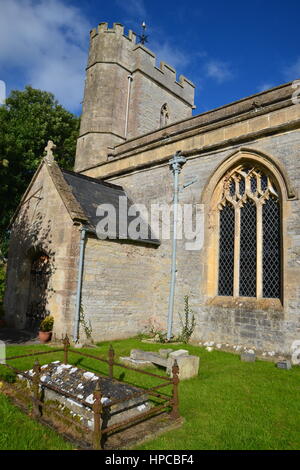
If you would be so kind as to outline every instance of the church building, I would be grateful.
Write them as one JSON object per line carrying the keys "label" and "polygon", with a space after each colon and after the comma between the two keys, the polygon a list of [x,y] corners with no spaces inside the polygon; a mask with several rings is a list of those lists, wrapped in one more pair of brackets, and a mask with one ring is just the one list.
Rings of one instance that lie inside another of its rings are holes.
{"label": "church building", "polygon": [[[138,42],[132,31],[125,35],[123,26],[115,22],[112,29],[104,22],[91,32],[80,133],[78,140],[74,171],[61,170],[53,157],[54,145],[49,141],[47,152],[21,201],[12,221],[5,302],[6,323],[17,328],[36,329],[44,315],[54,315],[54,334],[58,339],[67,332],[75,341],[84,339],[88,327],[94,342],[137,335],[154,321],[166,328],[171,274],[172,237],[162,237],[163,219],[159,220],[159,233],[155,232],[145,211],[141,216],[144,226],[139,237],[133,237],[127,227],[135,217],[120,210],[120,203],[143,205],[150,213],[152,205],[173,206],[174,182],[169,160],[179,151],[184,159],[179,176],[179,204],[201,208],[203,241],[197,249],[188,249],[185,238],[177,239],[176,274],[173,325],[174,335],[180,331],[180,317],[184,309],[184,297],[188,296],[196,321],[192,341],[210,341],[231,347],[242,345],[266,353],[289,354],[294,341],[300,340],[300,106],[294,81],[192,117],[195,86],[184,76],[177,77],[175,68],[163,62],[157,65],[155,54]],[[108,237],[99,235],[99,205],[111,205],[118,214],[115,233]]]}

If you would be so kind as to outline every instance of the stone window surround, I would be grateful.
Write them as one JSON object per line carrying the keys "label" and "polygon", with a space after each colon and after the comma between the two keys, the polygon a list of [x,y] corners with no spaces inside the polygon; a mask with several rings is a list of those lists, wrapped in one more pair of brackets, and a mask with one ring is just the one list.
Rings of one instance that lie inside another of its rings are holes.
{"label": "stone window surround", "polygon": [[[297,197],[282,163],[275,158],[255,149],[243,147],[235,151],[219,164],[206,185],[202,194],[201,201],[204,205],[205,209],[205,242],[202,251],[202,259],[204,263],[204,277],[206,281],[203,284],[202,293],[208,305],[217,305],[230,308],[239,306],[240,307],[263,310],[271,310],[282,311],[286,302],[284,275],[286,270],[287,262],[287,258],[286,254],[289,244],[289,239],[286,228],[286,221],[291,209],[288,201],[297,199]],[[271,176],[278,190],[279,199],[281,203],[281,233],[282,237],[281,256],[282,282],[282,292],[281,299],[256,297],[257,298],[245,297],[239,297],[235,289],[234,296],[218,296],[218,277],[219,259],[218,255],[219,241],[219,210],[218,205],[222,197],[222,181],[225,175],[243,165],[248,165],[260,168]]]}
{"label": "stone window surround", "polygon": [[[235,216],[234,229],[234,241],[233,294],[234,297],[239,297],[240,287],[240,248],[241,226],[241,209],[248,200],[252,201],[256,208],[256,296],[249,296],[252,298],[266,298],[263,294],[263,206],[266,200],[273,196],[281,204],[271,174],[267,174],[263,168],[256,166],[247,167],[251,171],[247,174],[244,172],[246,165],[238,165],[226,174],[220,182],[222,192],[222,196],[217,207],[219,210],[219,215],[224,206],[228,204],[233,207]],[[251,188],[251,177],[255,175],[258,186],[254,192]],[[262,189],[262,175],[267,177],[266,189]],[[240,182],[245,181],[245,187],[242,195],[239,188]],[[231,194],[230,185],[231,181],[235,184],[234,194]],[[220,233],[220,218],[218,224],[218,233]],[[280,212],[280,223],[282,216]]]}

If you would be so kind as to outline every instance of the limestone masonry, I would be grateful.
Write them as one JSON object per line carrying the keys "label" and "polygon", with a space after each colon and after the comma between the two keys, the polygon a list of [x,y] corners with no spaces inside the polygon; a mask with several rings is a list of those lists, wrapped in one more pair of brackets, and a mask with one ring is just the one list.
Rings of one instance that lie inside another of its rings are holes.
{"label": "limestone masonry", "polygon": [[[171,258],[171,240],[164,240],[159,233],[157,240],[99,239],[96,235],[96,209],[99,204],[109,202],[116,206],[117,196],[121,194],[129,201],[150,207],[154,203],[173,204],[173,178],[168,161],[179,149],[187,160],[180,175],[180,187],[194,181],[179,193],[180,204],[202,204],[204,212],[204,244],[200,250],[185,250],[185,240],[178,240],[174,322],[174,334],[180,331],[179,315],[184,309],[184,296],[188,295],[196,320],[193,341],[214,342],[220,348],[250,348],[261,354],[291,355],[300,336],[300,225],[299,208],[300,170],[300,104],[293,99],[293,83],[288,83],[193,117],[194,85],[167,64],[156,65],[155,54],[137,42],[134,32],[124,35],[123,25],[102,23],[91,32],[80,135],[78,141],[74,173],[61,170],[54,161],[43,159],[12,221],[5,309],[7,322],[19,328],[37,327],[37,321],[47,313],[55,316],[55,337],[67,333],[73,335],[77,312],[81,309],[80,338],[85,338],[86,325],[90,325],[92,338],[97,341],[127,337],[138,334],[154,316],[165,326],[167,317]],[[82,278],[80,283],[80,253],[83,253]]]}
{"label": "limestone masonry", "polygon": [[[90,34],[90,49],[86,74],[86,80],[80,132],[76,154],[75,171],[82,170],[106,160],[115,145],[125,142],[129,138],[144,134],[160,128],[161,119],[165,117],[169,124],[191,116],[194,103],[194,86],[189,80],[182,76],[177,79],[175,69],[163,62],[157,68],[155,54],[142,45],[136,43],[136,35],[131,31],[125,37],[123,25],[115,23],[111,30],[106,23],[101,23],[97,29],[93,29]],[[160,116],[165,104],[169,110],[168,116]]]}

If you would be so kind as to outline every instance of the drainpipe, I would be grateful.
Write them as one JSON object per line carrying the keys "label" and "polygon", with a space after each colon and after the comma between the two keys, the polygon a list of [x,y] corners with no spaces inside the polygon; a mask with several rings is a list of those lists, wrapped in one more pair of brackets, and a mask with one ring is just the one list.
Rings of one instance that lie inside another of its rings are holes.
{"label": "drainpipe", "polygon": [[80,244],[80,250],[78,270],[78,276],[76,296],[76,304],[75,311],[74,326],[73,339],[75,343],[79,341],[79,327],[80,317],[81,295],[82,277],[83,271],[84,251],[85,245],[85,241],[87,229],[83,227],[79,230],[81,231]]}
{"label": "drainpipe", "polygon": [[127,139],[128,127],[129,108],[130,98],[131,87],[131,83],[133,79],[133,77],[132,75],[128,75],[128,83],[127,100],[126,108],[125,123],[125,130],[124,135],[125,139]]}
{"label": "drainpipe", "polygon": [[167,332],[167,340],[170,340],[172,336],[173,314],[176,277],[176,263],[177,241],[177,223],[178,201],[179,186],[178,183],[179,178],[178,177],[182,167],[186,162],[186,158],[182,156],[180,151],[177,151],[169,162],[170,168],[172,170],[174,178],[174,187],[173,210],[173,227],[172,250],[171,273],[171,277],[169,299],[168,315]]}

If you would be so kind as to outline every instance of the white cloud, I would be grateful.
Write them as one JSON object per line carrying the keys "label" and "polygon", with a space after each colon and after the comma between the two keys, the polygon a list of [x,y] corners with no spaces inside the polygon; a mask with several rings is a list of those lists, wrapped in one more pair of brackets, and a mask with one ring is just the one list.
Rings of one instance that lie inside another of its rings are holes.
{"label": "white cloud", "polygon": [[207,77],[215,79],[218,83],[222,83],[229,80],[233,78],[233,74],[231,70],[230,69],[230,65],[227,63],[220,60],[212,59],[206,63],[204,68]]}
{"label": "white cloud", "polygon": [[[182,50],[179,49],[167,42],[163,42],[151,41],[151,48],[155,53],[157,57],[158,62],[162,61],[166,63],[175,68],[178,68],[178,72],[181,73],[181,70],[189,64],[192,56],[190,56]],[[146,46],[147,48],[147,43]]]}
{"label": "white cloud", "polygon": [[300,78],[300,57],[298,57],[293,64],[292,64],[285,68],[284,73],[286,80],[291,81]]}
{"label": "white cloud", "polygon": [[[30,84],[34,87],[43,89],[54,93],[59,102],[68,108],[74,110],[79,110],[83,94],[85,67],[87,59],[88,35],[90,24],[79,9],[73,6],[65,5],[62,0],[2,0],[0,11],[0,68],[15,69],[24,80],[24,84]],[[10,83],[6,83],[9,88],[15,87],[14,82],[12,78]],[[20,79],[16,82],[20,83]]]}
{"label": "white cloud", "polygon": [[122,8],[127,14],[132,16],[135,17],[139,17],[139,20],[143,21],[146,17],[147,13],[145,4],[143,0],[117,0],[116,2],[118,6]]}
{"label": "white cloud", "polygon": [[262,92],[272,88],[275,86],[273,83],[269,82],[264,82],[266,83],[262,83],[259,87],[258,85],[257,91],[259,92]]}

